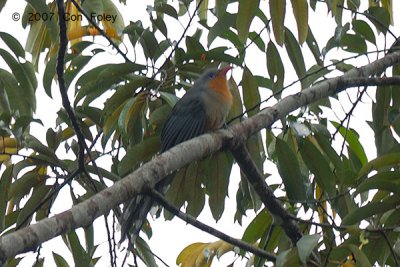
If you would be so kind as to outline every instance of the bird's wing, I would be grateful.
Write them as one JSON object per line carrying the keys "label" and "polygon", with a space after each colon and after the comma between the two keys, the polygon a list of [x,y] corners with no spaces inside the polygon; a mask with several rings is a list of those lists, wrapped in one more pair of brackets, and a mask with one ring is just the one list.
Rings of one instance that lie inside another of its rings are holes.
{"label": "bird's wing", "polygon": [[161,133],[161,152],[165,151],[178,144],[198,136],[205,132],[206,120],[206,116],[205,109],[201,101],[199,101],[199,96],[195,94],[191,94],[187,93],[174,107],[171,112],[171,113],[166,122]]}

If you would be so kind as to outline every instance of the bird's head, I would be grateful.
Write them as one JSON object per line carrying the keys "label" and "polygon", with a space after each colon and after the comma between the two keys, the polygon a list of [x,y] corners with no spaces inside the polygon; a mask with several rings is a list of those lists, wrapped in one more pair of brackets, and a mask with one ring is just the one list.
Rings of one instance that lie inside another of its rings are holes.
{"label": "bird's head", "polygon": [[[222,93],[229,92],[229,90],[227,86],[226,73],[233,67],[229,66],[228,66],[223,68],[218,69],[216,68],[212,68],[207,70],[196,80],[195,85],[199,85],[199,87],[208,88],[216,91]],[[206,85],[206,87],[203,86]]]}

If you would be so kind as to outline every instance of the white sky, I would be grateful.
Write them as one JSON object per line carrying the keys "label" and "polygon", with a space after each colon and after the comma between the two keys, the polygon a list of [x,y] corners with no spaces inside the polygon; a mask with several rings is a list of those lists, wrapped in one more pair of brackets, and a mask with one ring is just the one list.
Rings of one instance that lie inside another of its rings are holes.
{"label": "white sky", "polygon": [[[171,266],[175,266],[175,260],[180,251],[186,246],[194,242],[212,242],[218,239],[194,228],[177,219],[165,222],[162,218],[152,223],[154,237],[148,242],[153,251]],[[213,220],[207,204],[203,212],[198,219],[234,237],[240,238],[247,225],[254,216],[254,212],[248,212],[248,217],[244,219],[243,227],[233,223],[233,217],[236,210],[236,202],[235,197],[239,180],[238,176],[239,170],[235,165],[230,183],[229,196],[226,201],[225,212],[218,224]],[[61,104],[57,86],[53,86],[53,99],[48,98],[44,93],[41,83],[44,66],[40,65],[38,78],[39,86],[37,90],[38,101],[36,117],[41,119],[46,126],[35,125],[31,128],[33,135],[38,136],[40,140],[45,141],[44,131],[49,127],[55,127],[55,119]],[[11,17],[14,12],[22,13],[27,2],[20,0],[7,1],[6,6],[0,14],[0,30],[10,33],[24,45],[28,32],[22,28],[21,23],[13,21]],[[320,48],[324,46],[333,33],[335,26],[332,18],[328,16],[323,4],[318,3],[318,15],[311,11],[309,21]],[[146,11],[147,4],[151,5],[154,1],[137,1],[127,0],[128,7],[117,5],[125,20],[125,24],[128,24],[128,18],[133,21],[141,19],[145,25],[150,25]],[[109,266],[107,236],[104,230],[104,219],[100,218],[94,222],[96,237],[95,243],[100,245],[95,255],[103,257],[97,266]],[[351,119],[352,127],[365,130],[361,131],[361,141],[364,145],[372,141],[368,138],[374,135],[364,121],[371,119],[370,110],[370,100],[356,108],[356,114],[364,113],[362,119]],[[41,252],[45,258],[45,266],[55,266],[51,256],[51,251],[58,253],[72,263],[72,256],[66,251],[66,247],[59,237],[45,243]],[[246,62],[253,74],[267,76],[265,57],[260,58],[260,52],[255,49],[249,49]],[[67,189],[59,197],[51,211],[53,215],[71,207],[69,193]],[[111,52],[95,59],[88,69],[106,62],[123,62],[122,57]],[[172,35],[172,39],[176,39],[181,35],[183,28],[172,20],[168,24],[168,32]],[[343,118],[345,113],[341,109],[340,104],[351,107],[346,96],[341,98],[340,103],[336,101],[333,105],[338,115]],[[226,266],[232,262],[234,258],[232,252],[227,256],[222,257],[220,261],[214,260],[213,266]],[[285,23],[295,34],[296,30],[291,11],[288,7]],[[293,70],[285,67],[285,85],[297,79]],[[369,146],[367,152],[368,158],[372,159],[376,154],[374,146]],[[237,83],[240,82],[241,70],[237,68],[232,72]],[[31,265],[36,254],[22,261],[21,266]],[[276,175],[275,167],[268,163],[265,170]],[[354,64],[361,65],[367,63],[367,58],[358,58]],[[347,57],[344,53],[338,56],[334,50],[327,55],[338,58]],[[393,1],[394,10],[399,10],[400,6],[398,1]],[[2,59],[0,59],[0,68],[7,68]],[[291,64],[287,57],[283,56],[284,64]],[[306,55],[305,60],[308,69],[311,63]],[[131,49],[129,41],[125,38],[126,48]],[[299,85],[295,85],[289,92],[298,90]],[[109,157],[98,163],[104,166],[104,161],[110,161]],[[399,25],[393,31],[399,35]],[[96,42],[108,44],[96,37]],[[348,17],[349,12],[343,11],[344,17]],[[242,266],[244,262],[240,262],[234,266]],[[0,47],[5,48],[4,44],[0,40]],[[398,18],[395,17],[395,25],[399,23]],[[373,90],[369,90],[370,96],[374,95]],[[133,59],[131,51],[127,56]],[[262,99],[268,97],[263,92]],[[389,38],[389,44],[394,41]],[[267,1],[260,1],[265,5]],[[212,0],[209,6],[213,6]],[[321,25],[318,29],[315,25]],[[194,32],[188,31],[189,35]],[[82,229],[77,231],[83,233]],[[124,258],[122,253],[120,259]],[[264,40],[266,44],[269,40]],[[234,4],[231,8],[235,8]],[[187,20],[187,16],[183,17]]]}

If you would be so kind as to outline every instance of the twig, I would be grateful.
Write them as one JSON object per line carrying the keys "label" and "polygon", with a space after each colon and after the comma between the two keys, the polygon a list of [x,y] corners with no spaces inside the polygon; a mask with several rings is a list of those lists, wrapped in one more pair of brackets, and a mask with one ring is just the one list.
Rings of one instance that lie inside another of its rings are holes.
{"label": "twig", "polygon": [[168,202],[162,194],[153,188],[148,193],[150,196],[167,210],[184,221],[194,226],[199,229],[219,238],[224,241],[240,248],[246,251],[248,251],[258,256],[274,262],[276,261],[276,256],[261,249],[253,246],[252,245],[238,239],[234,238],[219,231],[197,220],[193,217],[189,215],[182,212],[178,209],[172,204]]}

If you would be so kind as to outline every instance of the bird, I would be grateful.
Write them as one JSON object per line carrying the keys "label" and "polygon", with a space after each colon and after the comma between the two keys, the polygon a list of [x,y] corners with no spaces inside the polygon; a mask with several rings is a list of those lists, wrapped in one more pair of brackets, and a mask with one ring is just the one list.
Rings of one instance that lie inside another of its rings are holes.
{"label": "bird", "polygon": [[[160,153],[164,152],[177,145],[183,142],[211,131],[219,129],[225,125],[225,121],[233,102],[233,97],[230,91],[226,75],[232,67],[228,66],[221,68],[210,68],[204,71],[180,100],[175,104],[165,122],[160,135],[161,146]],[[120,244],[128,236],[130,242],[136,239],[154,202],[150,196],[144,195],[140,195],[133,198],[123,212],[121,223],[121,239]],[[172,181],[174,174],[169,174],[154,187],[164,195]]]}

